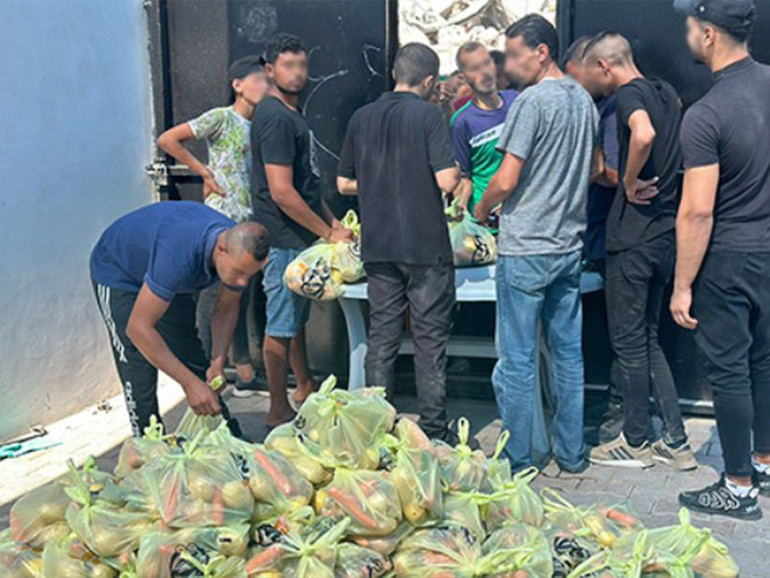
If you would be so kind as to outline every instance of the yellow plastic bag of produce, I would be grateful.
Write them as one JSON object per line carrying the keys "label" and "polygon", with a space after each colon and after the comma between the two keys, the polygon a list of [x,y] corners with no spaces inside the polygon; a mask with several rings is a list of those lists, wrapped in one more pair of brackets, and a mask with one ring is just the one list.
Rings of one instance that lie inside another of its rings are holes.
{"label": "yellow plastic bag of produce", "polygon": [[378,578],[384,575],[391,570],[392,565],[389,559],[378,552],[349,543],[343,543],[338,546],[334,574],[334,578]]}
{"label": "yellow plastic bag of produce", "polygon": [[266,438],[264,444],[268,450],[278,451],[291,462],[307,481],[315,485],[327,484],[332,479],[332,470],[325,467],[317,460],[305,446],[303,442],[304,434],[297,432],[291,423],[287,423],[273,429]]}
{"label": "yellow plastic bag of produce", "polygon": [[501,456],[510,438],[510,432],[504,429],[500,434],[494,451],[491,457],[486,460],[485,466],[487,473],[486,479],[483,486],[483,490],[490,493],[500,489],[505,484],[512,481],[512,474],[510,462],[507,458]]}
{"label": "yellow plastic bag of produce", "polygon": [[[190,440],[196,437],[201,431],[212,432],[217,429],[220,425],[226,421],[222,415],[211,416],[205,415],[199,415],[193,412],[189,407],[185,412],[176,430],[174,435],[182,438]],[[224,379],[220,376],[216,376],[209,385],[215,392],[220,390],[226,385]]]}
{"label": "yellow plastic bag of produce", "polygon": [[499,490],[490,496],[483,509],[485,523],[489,532],[493,532],[506,524],[520,522],[538,527],[542,526],[544,521],[544,509],[542,501],[530,486],[530,482],[539,474],[538,470],[533,467],[522,471],[513,476],[512,480],[501,485]]}
{"label": "yellow plastic bag of produce", "polygon": [[[19,498],[12,507],[9,514],[11,536],[14,540],[25,543],[36,548],[42,548],[48,541],[66,536],[70,531],[66,523],[66,511],[71,499],[66,492],[66,488],[75,482],[69,473],[58,479],[33,490]],[[109,474],[98,470],[95,460],[91,455],[83,465],[81,475],[87,484],[103,484],[112,478]]]}
{"label": "yellow plastic bag of produce", "polygon": [[341,221],[342,227],[351,231],[354,236],[354,241],[350,242],[342,242],[334,244],[335,252],[333,263],[333,268],[337,270],[345,283],[353,283],[365,277],[364,265],[361,256],[360,242],[361,232],[361,227],[357,215],[353,210],[349,210]]}
{"label": "yellow plastic bag of produce", "polygon": [[440,440],[432,440],[434,452],[438,457],[443,484],[450,490],[463,492],[478,491],[483,487],[487,476],[486,463],[486,457],[481,450],[472,450],[467,444],[470,434],[470,423],[465,417],[458,419],[458,430],[459,444],[454,448]]}
{"label": "yellow plastic bag of produce", "polygon": [[394,454],[389,478],[396,486],[405,518],[414,525],[421,525],[427,521],[440,519],[443,514],[443,504],[441,482],[438,461],[430,449],[430,445],[421,444],[417,447],[412,446],[410,434],[413,422],[407,419],[401,419],[395,429],[396,436],[387,436],[385,444]]}
{"label": "yellow plastic bag of produce", "polygon": [[468,529],[458,525],[448,524],[440,526],[418,530],[401,543],[394,557],[395,574],[399,578],[472,578],[480,575],[482,555],[481,547],[478,540]]}
{"label": "yellow plastic bag of produce", "polygon": [[597,553],[597,548],[595,544],[591,544],[568,530],[549,526],[545,528],[544,532],[547,538],[550,548],[553,553],[553,558],[554,574],[555,578],[564,578],[574,569],[588,560]]}
{"label": "yellow plastic bag of produce", "polygon": [[42,553],[43,572],[40,576],[62,578],[118,578],[118,571],[98,558],[76,539],[66,537],[48,543]]}
{"label": "yellow plastic bag of produce", "polygon": [[115,478],[123,479],[133,471],[154,460],[176,451],[180,451],[174,436],[165,436],[162,425],[153,414],[150,419],[150,424],[144,431],[144,436],[137,438],[129,438],[122,445],[114,472]]}
{"label": "yellow plastic bag of produce", "polygon": [[66,519],[69,526],[81,541],[97,556],[105,558],[116,557],[134,550],[138,547],[141,535],[153,529],[153,523],[144,513],[128,511],[120,504],[105,498],[115,487],[108,484],[86,484],[85,479],[70,460],[68,466],[74,483],[64,490],[72,500],[66,511]]}
{"label": "yellow plastic bag of produce", "polygon": [[0,576],[7,578],[44,578],[43,569],[43,563],[39,552],[22,543],[14,541],[11,537],[9,531],[3,531],[0,535]]}
{"label": "yellow plastic bag of produce", "polygon": [[541,493],[544,505],[546,522],[557,528],[564,529],[593,542],[602,547],[613,548],[617,539],[624,535],[635,533],[642,529],[643,525],[639,519],[627,505],[619,504],[612,506],[595,505],[580,507],[573,505],[557,492],[549,488],[544,488]]}
{"label": "yellow plastic bag of produce", "polygon": [[288,265],[284,274],[284,282],[289,289],[296,294],[306,298],[321,301],[333,300],[338,298],[344,293],[343,278],[339,270],[334,267],[336,253],[335,244],[321,240],[304,250]]}
{"label": "yellow plastic bag of produce", "polygon": [[450,492],[445,493],[444,500],[444,518],[449,521],[456,523],[468,529],[478,540],[484,540],[486,536],[486,530],[482,520],[481,509],[482,504],[489,500],[489,496],[475,492]]}
{"label": "yellow plastic bag of produce", "polygon": [[353,392],[335,389],[337,381],[333,375],[323,382],[318,391],[310,395],[300,409],[293,423],[296,431],[302,434],[304,447],[321,463],[330,468],[340,466],[354,468],[377,469],[380,459],[380,448],[384,434],[392,429],[396,416],[395,408],[387,402],[383,388],[367,388]]}
{"label": "yellow plastic bag of produce", "polygon": [[649,537],[657,551],[668,552],[675,556],[685,556],[695,548],[691,561],[691,566],[694,571],[703,576],[718,578],[736,578],[739,573],[739,567],[730,555],[726,546],[712,537],[710,529],[692,526],[690,513],[687,509],[681,508],[679,514],[679,524],[674,526],[653,529],[649,530]]}
{"label": "yellow plastic bag of produce", "polygon": [[398,526],[395,531],[386,536],[351,536],[350,540],[356,544],[379,553],[385,556],[390,556],[405,538],[414,532],[415,528],[404,519]]}
{"label": "yellow plastic bag of produce", "polygon": [[350,518],[349,535],[384,536],[392,533],[397,527],[402,518],[402,511],[396,486],[381,472],[362,470],[352,470],[345,468],[338,468],[331,483],[327,486],[318,490],[314,499],[314,506],[318,515],[337,521]]}
{"label": "yellow plastic bag of produce", "polygon": [[281,453],[257,447],[252,454],[254,465],[252,470],[249,474],[249,487],[257,503],[255,509],[255,518],[260,521],[268,521],[285,513],[292,512],[309,505],[313,494],[313,487]]}
{"label": "yellow plastic bag of produce", "polygon": [[485,557],[485,563],[495,571],[487,575],[491,578],[500,577],[509,577],[522,578],[526,576],[537,577],[551,577],[553,573],[553,565],[551,553],[547,540],[540,530],[526,524],[515,524],[503,527],[491,534],[482,547],[482,551]]}
{"label": "yellow plastic bag of produce", "polygon": [[487,265],[495,262],[497,255],[497,245],[494,235],[485,227],[477,223],[469,213],[459,208],[456,200],[447,211],[450,220],[448,224],[450,241],[454,256],[454,263],[457,267],[480,265]]}
{"label": "yellow plastic bag of produce", "polygon": [[161,520],[170,528],[234,525],[252,520],[254,500],[241,464],[232,455],[215,447],[201,445],[207,433],[204,429],[192,440],[182,443],[182,453],[170,454],[149,467],[140,470],[147,490],[153,503],[157,505]]}
{"label": "yellow plastic bag of produce", "polygon": [[336,561],[338,544],[347,531],[349,520],[343,520],[332,526],[327,523],[323,523],[307,528],[302,532],[291,532],[281,538],[279,542],[264,548],[255,548],[249,555],[246,565],[247,574],[251,578],[278,578],[282,577],[303,578],[334,578],[334,568]]}
{"label": "yellow plastic bag of produce", "polygon": [[241,557],[227,557],[219,555],[214,556],[205,562],[202,562],[188,551],[184,550],[179,555],[180,564],[184,562],[188,564],[190,568],[190,572],[180,573],[176,573],[172,576],[193,576],[197,578],[248,578],[245,565],[245,560]]}

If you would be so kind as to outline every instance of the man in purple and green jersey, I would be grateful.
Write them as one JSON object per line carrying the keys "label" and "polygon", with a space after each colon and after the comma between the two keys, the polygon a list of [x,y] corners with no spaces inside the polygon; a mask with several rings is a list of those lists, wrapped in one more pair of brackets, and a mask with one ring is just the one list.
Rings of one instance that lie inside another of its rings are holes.
{"label": "man in purple and green jersey", "polygon": [[459,187],[460,204],[472,213],[476,203],[482,196],[490,179],[499,168],[503,155],[496,147],[508,110],[518,93],[512,90],[497,91],[497,72],[495,63],[487,49],[477,42],[469,42],[459,47],[456,58],[457,65],[474,93],[472,99],[454,114],[451,121],[453,148],[461,169],[463,178]]}

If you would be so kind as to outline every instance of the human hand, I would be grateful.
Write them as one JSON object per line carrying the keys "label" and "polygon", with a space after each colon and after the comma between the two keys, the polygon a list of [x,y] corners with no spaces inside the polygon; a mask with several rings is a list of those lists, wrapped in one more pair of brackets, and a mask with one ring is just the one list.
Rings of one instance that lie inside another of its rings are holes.
{"label": "human hand", "polygon": [[489,219],[490,211],[480,202],[475,205],[474,211],[474,217],[478,223],[485,223]]}
{"label": "human hand", "polygon": [[227,197],[227,195],[223,189],[219,186],[213,174],[209,172],[207,176],[203,180],[203,193],[204,199],[208,198],[210,195],[215,194],[223,198]]}
{"label": "human hand", "polygon": [[686,289],[678,289],[675,287],[670,304],[670,312],[675,322],[680,326],[686,329],[691,330],[696,329],[698,322],[696,319],[690,316],[690,311],[692,304],[692,292],[690,288]]}
{"label": "human hand", "polygon": [[217,415],[221,414],[221,408],[218,394],[207,384],[199,379],[185,387],[185,391],[189,407],[198,415]]}
{"label": "human hand", "polygon": [[222,377],[223,383],[227,383],[224,374],[224,361],[220,359],[217,360],[212,360],[210,365],[206,373],[206,380],[209,385],[218,377]]}
{"label": "human hand", "polygon": [[624,186],[628,202],[638,205],[649,205],[651,200],[659,194],[657,185],[659,178],[655,177],[648,180],[636,179],[631,182],[624,182]]}
{"label": "human hand", "polygon": [[332,228],[331,233],[328,239],[329,241],[334,243],[339,242],[351,242],[355,240],[352,231],[341,227],[339,228]]}

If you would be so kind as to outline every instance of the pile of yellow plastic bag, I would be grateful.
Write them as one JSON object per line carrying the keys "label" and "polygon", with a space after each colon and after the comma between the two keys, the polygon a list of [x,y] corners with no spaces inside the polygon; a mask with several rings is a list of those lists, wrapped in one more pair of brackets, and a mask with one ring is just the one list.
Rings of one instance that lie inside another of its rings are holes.
{"label": "pile of yellow plastic bag", "polygon": [[344,292],[344,284],[357,282],[365,276],[364,267],[360,251],[360,226],[357,215],[351,209],[345,216],[341,222],[342,227],[347,229],[353,233],[354,240],[350,242],[338,242],[334,243],[323,240],[318,241],[300,253],[288,266],[284,275],[284,282],[291,291],[305,298],[322,301],[338,299]]}
{"label": "pile of yellow plastic bag", "polygon": [[550,488],[538,493],[530,486],[538,471],[531,469],[512,474],[508,462],[501,455],[510,436],[503,431],[491,457],[469,447],[470,423],[460,419],[456,447],[427,437],[415,422],[397,418],[382,389],[338,390],[333,376],[308,398],[293,422],[275,429],[261,445],[234,438],[224,422],[186,416],[177,432],[167,435],[155,420],[142,438],[125,441],[114,472],[101,471],[92,458],[79,470],[70,462],[67,475],[20,498],[10,510],[10,528],[0,532],[0,578],[524,578],[691,578],[735,578],[739,570],[725,546],[713,538],[710,530],[694,527],[684,509],[676,526],[648,529],[625,502],[576,506]]}

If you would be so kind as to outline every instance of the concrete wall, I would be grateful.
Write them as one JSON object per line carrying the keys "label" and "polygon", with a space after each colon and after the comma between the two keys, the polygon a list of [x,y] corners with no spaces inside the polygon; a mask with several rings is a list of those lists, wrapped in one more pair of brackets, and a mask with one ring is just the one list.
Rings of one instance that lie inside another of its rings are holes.
{"label": "concrete wall", "polygon": [[104,328],[99,317],[88,277],[88,253],[103,229],[118,216],[151,200],[151,188],[143,170],[151,158],[151,115],[150,80],[145,12],[140,0],[3,0],[0,4],[0,228],[3,246],[0,252],[0,441],[36,423],[48,423],[119,391]]}

